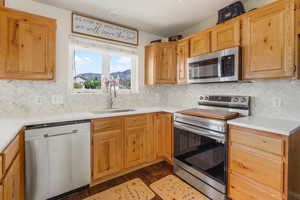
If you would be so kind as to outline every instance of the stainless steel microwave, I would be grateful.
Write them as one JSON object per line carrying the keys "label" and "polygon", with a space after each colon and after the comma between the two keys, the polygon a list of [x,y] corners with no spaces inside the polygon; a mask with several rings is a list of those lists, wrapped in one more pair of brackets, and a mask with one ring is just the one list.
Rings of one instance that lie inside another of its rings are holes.
{"label": "stainless steel microwave", "polygon": [[208,54],[197,56],[188,59],[189,73],[189,83],[202,83],[225,82],[232,82],[240,80],[241,76],[241,47],[235,47],[233,48],[227,49],[215,52]]}

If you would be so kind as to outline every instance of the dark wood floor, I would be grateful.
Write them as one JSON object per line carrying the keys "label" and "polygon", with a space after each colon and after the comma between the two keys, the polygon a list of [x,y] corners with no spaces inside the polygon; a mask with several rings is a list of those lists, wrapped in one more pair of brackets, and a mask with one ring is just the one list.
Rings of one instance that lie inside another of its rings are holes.
{"label": "dark wood floor", "polygon": [[[161,163],[156,164],[133,172],[123,176],[114,179],[104,183],[98,185],[91,188],[84,189],[80,191],[61,198],[58,200],[81,200],[85,198],[108,189],[136,178],[140,178],[148,186],[154,182],[168,175],[173,174],[172,170],[172,166],[165,162],[161,162]],[[156,196],[153,200],[163,200],[158,196]]]}

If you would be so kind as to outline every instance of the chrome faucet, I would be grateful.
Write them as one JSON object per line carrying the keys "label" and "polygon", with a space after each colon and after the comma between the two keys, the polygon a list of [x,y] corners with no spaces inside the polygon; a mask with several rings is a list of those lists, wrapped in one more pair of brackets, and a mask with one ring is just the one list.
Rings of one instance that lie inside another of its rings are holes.
{"label": "chrome faucet", "polygon": [[[107,93],[109,93],[109,101],[108,105],[109,105],[108,109],[113,109],[114,99],[117,98],[117,91],[116,87],[117,85],[117,81],[115,80],[110,80],[112,81],[106,80],[105,84],[107,91]],[[109,88],[109,91],[108,90]]]}

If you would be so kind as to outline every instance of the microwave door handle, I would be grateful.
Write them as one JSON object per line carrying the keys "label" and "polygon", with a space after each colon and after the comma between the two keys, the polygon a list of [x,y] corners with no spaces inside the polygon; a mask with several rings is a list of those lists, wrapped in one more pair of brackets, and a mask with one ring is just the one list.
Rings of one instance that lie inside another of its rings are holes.
{"label": "microwave door handle", "polygon": [[198,128],[197,129],[189,126],[187,125],[180,124],[176,122],[174,123],[174,127],[175,127],[179,129],[191,132],[196,134],[202,136],[208,137],[216,140],[221,141],[224,143],[225,141],[225,136],[220,136],[219,134],[208,132],[208,131],[204,129]]}
{"label": "microwave door handle", "polygon": [[223,65],[222,61],[222,57],[224,56],[219,56],[218,59],[218,77],[221,78],[222,78],[222,63]]}

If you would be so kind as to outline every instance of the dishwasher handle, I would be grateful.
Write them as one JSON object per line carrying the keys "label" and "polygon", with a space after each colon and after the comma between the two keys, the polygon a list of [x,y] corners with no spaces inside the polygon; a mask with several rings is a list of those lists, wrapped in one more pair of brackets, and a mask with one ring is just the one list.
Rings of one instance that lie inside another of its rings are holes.
{"label": "dishwasher handle", "polygon": [[70,132],[59,133],[53,134],[45,134],[44,136],[45,138],[54,137],[66,135],[75,134],[79,132],[78,130],[74,130]]}

